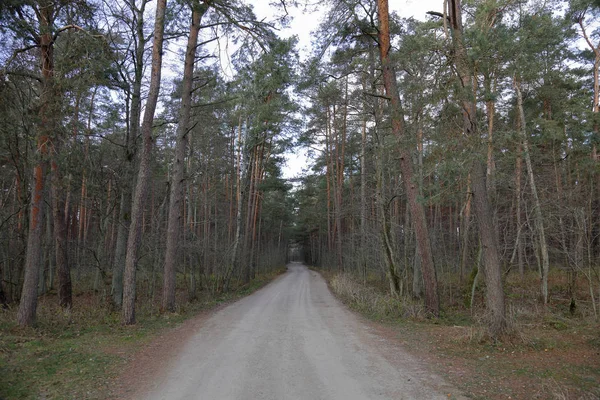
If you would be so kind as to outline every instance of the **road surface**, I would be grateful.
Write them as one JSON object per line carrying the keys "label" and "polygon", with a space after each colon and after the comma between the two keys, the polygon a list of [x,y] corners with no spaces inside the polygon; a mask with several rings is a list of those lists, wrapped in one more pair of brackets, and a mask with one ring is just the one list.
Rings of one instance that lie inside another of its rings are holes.
{"label": "road surface", "polygon": [[456,391],[409,356],[397,345],[374,334],[369,326],[345,308],[330,293],[322,277],[299,263],[293,263],[288,266],[288,272],[261,290],[229,306],[213,315],[185,346],[181,354],[175,358],[164,376],[156,381],[145,399],[268,400],[301,400],[432,399],[458,398]]}

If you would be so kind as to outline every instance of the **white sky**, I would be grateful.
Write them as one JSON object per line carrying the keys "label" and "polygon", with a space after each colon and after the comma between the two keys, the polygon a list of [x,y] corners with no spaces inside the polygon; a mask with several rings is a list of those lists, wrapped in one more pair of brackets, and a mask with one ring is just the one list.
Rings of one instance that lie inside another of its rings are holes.
{"label": "white sky", "polygon": [[[298,36],[299,42],[299,47],[301,58],[304,58],[310,51],[312,32],[317,29],[318,25],[322,22],[325,11],[325,7],[317,7],[316,12],[304,12],[302,8],[289,7],[288,11],[293,18],[290,24],[290,27],[280,32],[280,37],[289,37],[293,35]],[[424,20],[426,16],[426,11],[442,11],[443,7],[443,0],[390,0],[390,9],[397,12],[400,16],[407,17],[414,17],[415,19]],[[286,153],[287,165],[283,167],[283,174],[284,178],[291,178],[296,177],[302,174],[303,169],[308,169],[310,162],[304,150],[300,149],[294,149],[294,153]],[[255,14],[260,18],[269,18],[272,12],[269,5],[270,0],[258,0],[254,6]],[[310,9],[316,8],[311,5]]]}

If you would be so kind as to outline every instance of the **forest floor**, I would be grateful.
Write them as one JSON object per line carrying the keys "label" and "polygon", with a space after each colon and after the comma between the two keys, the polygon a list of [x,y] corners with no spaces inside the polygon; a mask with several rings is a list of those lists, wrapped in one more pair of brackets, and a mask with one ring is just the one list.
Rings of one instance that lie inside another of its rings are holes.
{"label": "forest floor", "polygon": [[[473,399],[600,399],[600,332],[597,322],[589,315],[568,315],[568,301],[566,307],[558,295],[546,310],[536,304],[535,295],[531,302],[515,296],[509,296],[508,305],[513,333],[501,340],[491,340],[479,322],[482,318],[482,306],[472,315],[459,301],[451,302],[445,292],[447,308],[440,319],[434,320],[423,318],[421,307],[410,300],[397,307],[397,315],[386,305],[386,315],[375,312],[372,306],[365,307],[366,299],[371,295],[357,294],[363,284],[354,280],[352,289],[340,289],[339,276],[323,271],[335,295],[350,307],[372,322],[379,335],[399,342],[412,356],[426,363],[449,382]],[[526,287],[529,282],[518,282],[515,286]],[[368,292],[372,294],[376,289],[369,287]],[[507,288],[517,292],[518,287],[511,287]]]}
{"label": "forest floor", "polygon": [[16,323],[16,309],[0,310],[0,400],[23,399],[106,399],[127,398],[134,382],[149,382],[163,367],[162,362],[171,354],[176,353],[208,315],[230,303],[250,294],[267,284],[284,271],[283,269],[274,273],[262,275],[249,284],[217,297],[209,295],[207,291],[200,292],[198,299],[191,303],[185,302],[185,293],[178,293],[180,307],[176,313],[158,314],[158,299],[139,299],[137,310],[137,325],[124,327],[120,323],[120,313],[111,311],[106,298],[98,294],[75,292],[73,309],[69,312],[62,311],[57,305],[56,294],[51,293],[40,298],[38,306],[38,322],[36,328],[19,328]]}

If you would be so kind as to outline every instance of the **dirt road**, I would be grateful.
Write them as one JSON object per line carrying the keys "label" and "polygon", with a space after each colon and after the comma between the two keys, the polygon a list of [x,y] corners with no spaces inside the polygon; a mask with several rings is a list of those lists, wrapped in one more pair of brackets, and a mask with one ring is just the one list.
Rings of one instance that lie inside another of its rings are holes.
{"label": "dirt road", "polygon": [[288,265],[288,272],[260,291],[216,313],[185,346],[183,351],[172,363],[166,375],[157,381],[144,399],[196,399],[217,400],[241,399],[287,400],[304,399],[308,400],[419,399],[438,399],[459,398],[457,391],[429,372],[391,341],[374,334],[369,326],[344,308],[330,293],[322,277],[298,263]]}

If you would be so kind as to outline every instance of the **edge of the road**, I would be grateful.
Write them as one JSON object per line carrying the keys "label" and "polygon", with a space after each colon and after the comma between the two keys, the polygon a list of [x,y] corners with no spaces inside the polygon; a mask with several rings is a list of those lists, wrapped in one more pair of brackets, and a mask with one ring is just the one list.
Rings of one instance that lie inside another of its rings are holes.
{"label": "edge of the road", "polygon": [[409,349],[408,343],[403,341],[399,336],[399,332],[392,326],[388,323],[375,320],[360,312],[351,308],[332,288],[329,279],[324,275],[320,269],[310,266],[306,266],[310,271],[318,275],[326,284],[328,290],[337,303],[347,312],[352,315],[361,323],[367,327],[367,332],[361,332],[361,336],[371,335],[378,339],[379,345],[374,349],[390,364],[406,370],[407,365],[412,365],[413,372],[419,371],[423,371],[432,379],[429,383],[439,391],[447,396],[448,399],[465,400],[471,398],[466,395],[429,365],[429,360],[425,357],[414,352]]}
{"label": "edge of the road", "polygon": [[115,377],[112,383],[110,392],[105,394],[106,399],[122,400],[142,397],[148,391],[150,384],[160,376],[179,355],[187,343],[202,326],[216,313],[238,302],[255,294],[283,278],[289,273],[288,263],[285,268],[281,268],[279,272],[259,286],[255,287],[250,291],[239,293],[234,297],[218,303],[201,311],[182,322],[178,325],[171,328],[166,328],[158,332],[145,344],[128,356],[121,369],[122,373]]}

